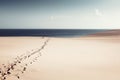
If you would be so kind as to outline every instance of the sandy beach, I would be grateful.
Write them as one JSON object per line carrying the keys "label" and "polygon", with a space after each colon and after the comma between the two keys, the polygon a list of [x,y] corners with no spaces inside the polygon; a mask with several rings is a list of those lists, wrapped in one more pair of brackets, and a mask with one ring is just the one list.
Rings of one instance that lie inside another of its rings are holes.
{"label": "sandy beach", "polygon": [[[4,80],[120,80],[120,37],[118,34],[117,36],[113,35],[112,37],[110,36],[102,36],[98,37],[94,36],[88,36],[77,38],[50,38],[44,37],[46,38],[38,37],[0,37],[0,66],[2,69],[3,65],[9,66],[8,65],[14,62],[16,57],[18,58],[20,57],[24,58],[14,67],[16,69],[12,70],[11,69],[11,74],[7,75],[5,75],[6,79]],[[23,69],[25,65],[26,70],[23,70]],[[32,55],[32,52],[36,52],[34,53]],[[30,55],[29,59],[28,55]],[[43,47],[42,49],[40,48]],[[26,58],[24,57],[27,56]],[[5,79],[0,79],[3,80]]]}

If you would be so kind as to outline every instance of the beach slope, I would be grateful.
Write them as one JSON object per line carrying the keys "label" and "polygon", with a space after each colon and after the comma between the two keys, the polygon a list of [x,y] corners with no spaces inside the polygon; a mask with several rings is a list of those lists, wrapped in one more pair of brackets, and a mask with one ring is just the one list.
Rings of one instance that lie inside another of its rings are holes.
{"label": "beach slope", "polygon": [[[24,59],[19,63],[17,63],[17,66],[13,67],[16,69],[12,70],[11,69],[11,74],[6,76],[6,80],[33,80],[120,80],[120,35],[114,35],[110,36],[110,34],[105,36],[103,36],[107,33],[104,33],[104,34],[97,36],[97,34],[94,36],[89,36],[73,38],[52,38],[32,37],[0,37],[0,43],[0,66],[2,69],[4,65],[8,66],[9,65],[15,61],[21,57]],[[119,31],[113,31],[112,34],[114,33],[114,34],[118,32]],[[36,53],[31,53],[34,52]],[[25,67],[26,69],[23,68]]]}

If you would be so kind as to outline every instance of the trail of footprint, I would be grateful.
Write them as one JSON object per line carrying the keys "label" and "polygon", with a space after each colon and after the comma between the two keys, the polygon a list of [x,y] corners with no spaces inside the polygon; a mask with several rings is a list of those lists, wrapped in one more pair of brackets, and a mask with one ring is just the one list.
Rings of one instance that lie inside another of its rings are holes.
{"label": "trail of footprint", "polygon": [[[41,48],[35,51],[34,51],[27,55],[22,54],[21,56],[17,56],[15,59],[15,61],[12,61],[14,62],[7,65],[3,64],[3,68],[0,68],[0,79],[2,80],[6,80],[7,76],[11,75],[13,71],[14,72],[16,69],[16,73],[13,75],[15,76],[19,79],[20,79],[19,72],[24,73],[26,70],[28,65],[33,64],[41,55],[41,50],[43,50],[47,44],[49,40],[48,38],[41,47]],[[38,53],[40,54],[36,57],[32,59],[34,60],[30,61],[32,62],[26,63],[22,66],[23,61],[28,59],[32,57],[32,56],[36,54]],[[20,66],[21,66],[22,69],[17,69],[19,65]]]}

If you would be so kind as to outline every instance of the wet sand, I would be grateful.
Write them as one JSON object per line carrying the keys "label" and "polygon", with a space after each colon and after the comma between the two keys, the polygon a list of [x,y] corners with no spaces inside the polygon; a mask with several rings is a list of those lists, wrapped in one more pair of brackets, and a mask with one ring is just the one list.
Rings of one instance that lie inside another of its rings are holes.
{"label": "wet sand", "polygon": [[[3,65],[1,64],[6,64],[11,63],[14,61],[17,56],[24,54],[24,56],[27,55],[31,54],[32,52],[36,51],[42,47],[45,43],[44,49],[40,50],[40,54],[38,51],[29,58],[27,58],[20,63],[15,66],[16,70],[11,71],[12,74],[7,76],[7,80],[56,80],[120,80],[120,36],[116,35],[118,36],[108,36],[106,39],[106,36],[102,36],[98,37],[94,36],[89,36],[78,38],[51,38],[31,37],[0,37],[0,64],[1,68]],[[22,72],[24,68],[24,66],[28,69],[26,69],[23,74]],[[50,39],[46,44],[45,42],[49,39]],[[19,79],[17,75],[19,75]]]}

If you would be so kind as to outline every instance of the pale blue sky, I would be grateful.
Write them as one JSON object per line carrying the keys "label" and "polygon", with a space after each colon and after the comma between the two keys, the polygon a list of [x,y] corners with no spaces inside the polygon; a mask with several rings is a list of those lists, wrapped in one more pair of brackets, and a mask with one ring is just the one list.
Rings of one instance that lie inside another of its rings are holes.
{"label": "pale blue sky", "polygon": [[20,29],[20,28],[27,29],[67,29],[120,29],[120,7],[120,1],[118,0],[0,0],[0,28],[3,29],[11,29],[15,28]]}

